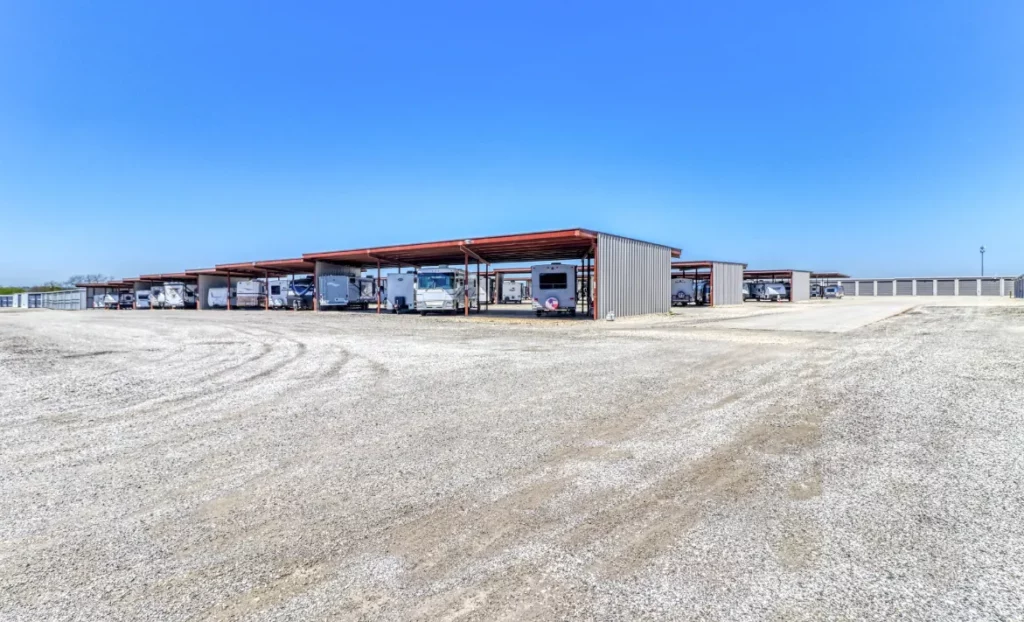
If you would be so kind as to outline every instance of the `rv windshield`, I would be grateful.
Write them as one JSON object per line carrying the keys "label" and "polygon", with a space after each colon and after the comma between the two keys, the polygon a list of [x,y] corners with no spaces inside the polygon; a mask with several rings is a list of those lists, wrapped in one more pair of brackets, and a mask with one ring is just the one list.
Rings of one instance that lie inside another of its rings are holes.
{"label": "rv windshield", "polygon": [[417,286],[421,289],[453,289],[454,285],[454,275],[451,273],[420,273],[417,278]]}

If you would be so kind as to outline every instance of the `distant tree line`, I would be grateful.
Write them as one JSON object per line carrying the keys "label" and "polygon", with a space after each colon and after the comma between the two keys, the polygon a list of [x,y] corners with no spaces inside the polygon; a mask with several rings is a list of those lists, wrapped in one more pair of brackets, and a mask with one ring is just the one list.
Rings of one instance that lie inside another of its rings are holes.
{"label": "distant tree line", "polygon": [[86,283],[103,282],[114,280],[114,277],[102,274],[86,274],[82,275],[73,275],[63,282],[55,281],[49,281],[39,285],[27,286],[0,286],[0,295],[3,295],[28,292],[41,292],[56,291],[74,288],[78,283]]}

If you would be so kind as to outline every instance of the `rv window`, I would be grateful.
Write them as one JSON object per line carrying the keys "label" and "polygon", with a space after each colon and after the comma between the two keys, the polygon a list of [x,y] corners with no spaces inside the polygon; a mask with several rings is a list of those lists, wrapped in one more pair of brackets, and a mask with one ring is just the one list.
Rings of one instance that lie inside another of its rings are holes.
{"label": "rv window", "polygon": [[271,288],[271,295],[280,295],[281,293],[281,289],[280,285],[272,285]]}
{"label": "rv window", "polygon": [[423,289],[453,289],[454,276],[451,274],[419,274],[417,281],[418,288]]}
{"label": "rv window", "polygon": [[539,280],[539,287],[544,290],[567,289],[568,286],[567,273],[541,273]]}

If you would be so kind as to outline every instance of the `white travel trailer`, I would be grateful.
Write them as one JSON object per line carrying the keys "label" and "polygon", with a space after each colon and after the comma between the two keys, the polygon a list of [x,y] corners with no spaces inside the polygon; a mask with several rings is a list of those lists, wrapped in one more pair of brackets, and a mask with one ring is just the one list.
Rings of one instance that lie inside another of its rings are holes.
{"label": "white travel trailer", "polygon": [[751,285],[751,297],[759,301],[773,301],[788,300],[788,291],[784,283],[769,283],[759,282]]}
{"label": "white travel trailer", "polygon": [[118,307],[127,309],[128,308],[132,308],[135,302],[135,295],[130,292],[121,292],[118,297]]}
{"label": "white travel trailer", "polygon": [[474,283],[467,279],[464,269],[442,266],[435,268],[422,269],[416,276],[415,309],[423,315],[429,312],[451,312],[456,314],[465,309],[466,296],[468,295],[470,308],[479,308],[479,302]]}
{"label": "white travel trailer", "polygon": [[694,280],[689,278],[679,277],[672,278],[671,299],[672,306],[683,306],[695,302],[694,289]]}
{"label": "white travel trailer", "polygon": [[288,307],[295,310],[304,310],[313,308],[314,296],[314,281],[313,277],[304,277],[290,281],[286,291]]}
{"label": "white travel trailer", "polygon": [[416,279],[416,274],[411,272],[405,273],[391,273],[386,275],[386,297],[385,306],[386,310],[396,313],[405,310],[411,310],[415,307],[416,293],[415,285]]}
{"label": "white travel trailer", "polygon": [[576,315],[576,265],[554,263],[545,265],[534,265],[531,270],[531,287],[533,294],[533,307],[538,317],[548,313]]}
{"label": "white travel trailer", "polygon": [[376,294],[374,286],[374,279],[350,274],[328,274],[319,276],[319,287],[318,292],[320,308],[340,308],[357,306],[365,309],[369,307],[370,303],[376,301]]}
{"label": "white travel trailer", "polygon": [[[267,293],[265,280],[254,279],[253,280],[241,281],[236,284],[235,289],[235,298],[237,302],[237,306],[241,308],[255,308],[263,306],[265,297]],[[235,303],[231,304],[234,308]]]}
{"label": "white travel trailer", "polygon": [[167,308],[194,308],[196,303],[194,286],[179,282],[166,282],[163,287],[164,301],[163,306]]}
{"label": "white travel trailer", "polygon": [[269,280],[269,290],[267,294],[269,297],[269,307],[272,309],[282,309],[288,307],[288,288],[290,283],[290,279],[282,279],[278,278]]}
{"label": "white travel trailer", "polygon": [[845,293],[844,287],[841,285],[829,285],[824,288],[824,298],[831,298],[840,299],[844,297]]}
{"label": "white travel trailer", "polygon": [[164,308],[166,301],[163,285],[153,285],[150,289],[150,298],[149,303],[152,308]]}
{"label": "white travel trailer", "polygon": [[114,293],[107,293],[102,296],[101,301],[101,307],[107,309],[117,309],[119,305],[119,298],[118,294]]}
{"label": "white travel trailer", "polygon": [[151,289],[141,289],[136,291],[136,309],[150,309],[150,301]]}
{"label": "white travel trailer", "polygon": [[518,304],[522,303],[525,296],[525,282],[517,281],[504,280],[502,284],[502,303],[507,304],[513,303]]}
{"label": "white travel trailer", "polygon": [[472,276],[472,280],[476,284],[478,303],[482,305],[491,303],[493,299],[492,293],[495,286],[495,281],[493,277],[481,276],[478,281],[476,276]]}
{"label": "white travel trailer", "polygon": [[211,308],[228,308],[229,295],[231,307],[237,307],[237,293],[234,287],[230,288],[224,286],[220,287],[209,287],[208,294],[207,306]]}

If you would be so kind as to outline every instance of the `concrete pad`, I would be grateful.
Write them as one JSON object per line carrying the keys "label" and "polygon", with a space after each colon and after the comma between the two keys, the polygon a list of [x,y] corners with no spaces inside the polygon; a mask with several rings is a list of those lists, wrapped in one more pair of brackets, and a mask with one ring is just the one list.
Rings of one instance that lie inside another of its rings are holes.
{"label": "concrete pad", "polygon": [[718,322],[713,325],[719,328],[776,331],[798,331],[840,333],[845,333],[899,314],[915,306],[915,301],[863,304],[800,304],[792,305],[783,313],[772,313]]}

